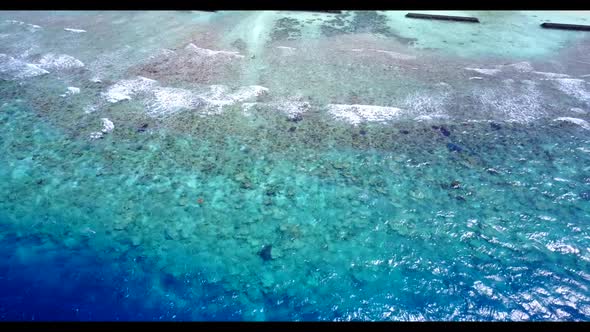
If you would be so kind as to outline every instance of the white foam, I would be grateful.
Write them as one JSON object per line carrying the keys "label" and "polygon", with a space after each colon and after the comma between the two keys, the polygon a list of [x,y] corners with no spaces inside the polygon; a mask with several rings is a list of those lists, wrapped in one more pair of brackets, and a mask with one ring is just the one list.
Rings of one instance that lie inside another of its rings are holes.
{"label": "white foam", "polygon": [[168,49],[160,49],[158,52],[149,56],[149,59],[154,59],[160,57],[167,57],[171,55],[176,54],[176,52],[172,50]]}
{"label": "white foam", "polygon": [[533,71],[533,69],[532,65],[528,62],[524,61],[524,62],[515,63],[513,64],[501,66],[502,67],[508,67],[514,69],[519,72],[529,72]]}
{"label": "white foam", "polygon": [[207,108],[214,113],[222,112],[223,107],[242,102],[250,101],[266,93],[270,90],[265,87],[256,85],[243,87],[240,88],[234,92],[231,92],[227,86],[219,85],[211,85],[209,91],[201,95],[200,96],[208,106]]}
{"label": "white foam", "polygon": [[416,56],[390,51],[378,49],[373,49],[356,48],[352,49],[348,49],[348,51],[357,52],[367,52],[365,51],[380,53],[388,55],[392,58],[399,60],[411,60],[416,59]]}
{"label": "white foam", "polygon": [[71,95],[79,94],[80,92],[80,88],[74,87],[68,87],[66,93],[59,96],[64,97]]}
{"label": "white foam", "polygon": [[109,90],[105,95],[107,99],[107,101],[111,103],[115,103],[126,100],[131,100],[131,98],[130,94],[113,90]]}
{"label": "white foam", "polygon": [[510,315],[510,320],[513,321],[524,321],[528,320],[530,316],[527,314],[519,310],[513,310]]}
{"label": "white foam", "polygon": [[83,108],[83,109],[86,114],[89,114],[95,112],[97,110],[97,106],[93,105],[88,105]]}
{"label": "white foam", "polygon": [[242,55],[238,52],[230,51],[217,51],[209,49],[203,48],[198,47],[192,43],[189,43],[184,49],[192,51],[199,55],[209,57],[219,56],[223,56],[232,58],[244,58],[244,55]]}
{"label": "white foam", "polygon": [[251,109],[257,105],[258,104],[254,102],[251,102],[247,103],[243,103],[242,106],[242,110],[244,114],[244,115],[249,116],[251,115]]}
{"label": "white foam", "polygon": [[528,62],[524,61],[516,63],[505,65],[497,65],[493,67],[496,67],[492,69],[480,68],[467,67],[464,69],[487,75],[494,75],[500,73],[504,68],[511,69],[515,70],[521,73],[530,72],[534,70],[533,66]]}
{"label": "white foam", "polygon": [[284,46],[277,46],[276,48],[280,50],[283,56],[287,56],[294,55],[296,50],[296,48]]}
{"label": "white foam", "polygon": [[265,94],[268,93],[269,89],[265,87],[257,85],[250,85],[252,86],[241,87],[235,92],[230,95],[231,99],[237,102],[246,101],[251,99],[256,98]]}
{"label": "white foam", "polygon": [[421,115],[414,118],[414,120],[419,122],[426,121],[431,121],[435,119],[448,119],[449,117],[448,115],[442,114],[434,114],[430,115]]}
{"label": "white foam", "polygon": [[90,134],[90,138],[93,139],[98,139],[104,137],[104,135],[114,130],[114,125],[112,121],[111,121],[107,118],[102,118],[103,127],[101,131],[99,132],[93,132]]}
{"label": "white foam", "polygon": [[494,293],[492,288],[483,284],[481,281],[476,281],[473,287],[482,295],[484,295],[488,297],[492,297]]}
{"label": "white foam", "polygon": [[196,108],[202,104],[204,101],[192,92],[184,89],[167,87],[159,87],[154,90],[154,98],[148,109],[148,114],[152,116],[163,116],[170,115],[182,110]]}
{"label": "white foam", "polygon": [[474,91],[475,96],[483,105],[482,110],[489,112],[491,116],[502,115],[503,120],[514,122],[525,123],[537,119],[542,112],[541,101],[540,102],[541,94],[532,81],[522,81],[526,84],[522,89],[516,90],[516,86],[509,84],[505,89],[495,89],[489,88]]}
{"label": "white foam", "polygon": [[590,130],[590,123],[582,119],[569,117],[560,117],[553,120],[556,121],[560,121],[567,122],[578,125],[579,126],[587,130]]}
{"label": "white foam", "polygon": [[536,87],[538,83],[532,80],[528,80],[524,79],[526,80],[521,80],[520,82],[525,84],[526,85],[530,88]]}
{"label": "white foam", "polygon": [[416,59],[416,56],[404,54],[396,52],[383,50],[375,49],[370,49],[370,50],[375,52],[382,53],[386,54],[395,59],[404,60],[411,60]]}
{"label": "white foam", "polygon": [[46,74],[50,73],[48,71],[41,68],[36,65],[27,63],[25,65],[25,70],[18,75],[17,78],[28,77],[37,76]]}
{"label": "white foam", "polygon": [[465,69],[470,71],[474,71],[485,75],[494,75],[501,72],[501,70],[499,69],[490,69],[478,68],[466,67]]}
{"label": "white foam", "polygon": [[288,118],[293,119],[297,118],[308,111],[312,107],[308,102],[292,100],[288,100],[283,102],[276,104],[276,108],[280,111],[286,114]]}
{"label": "white foam", "polygon": [[[557,177],[556,177],[552,179],[558,182],[572,182],[569,180],[565,179]],[[551,217],[543,216],[539,217],[544,220],[550,220],[555,221],[556,219]],[[549,218],[551,219],[546,219]]]}
{"label": "white foam", "polygon": [[161,54],[168,55],[176,54],[177,53],[173,50],[167,49],[162,49],[161,52]]}
{"label": "white foam", "polygon": [[589,113],[583,109],[579,108],[570,108],[570,111],[576,113],[580,114],[584,114]]}
{"label": "white foam", "polygon": [[224,107],[244,102],[251,101],[269,91],[266,87],[256,85],[241,87],[234,91],[223,85],[215,85],[209,86],[209,90],[203,93],[199,93],[184,89],[171,87],[161,87],[155,80],[139,76],[137,79],[129,80],[122,80],[109,87],[102,95],[109,103],[116,103],[125,100],[129,100],[136,95],[140,94],[143,95],[143,102],[146,104],[148,115],[158,117],[172,115],[182,110],[191,109],[199,109],[200,114],[216,114],[222,112]]}
{"label": "white foam", "polygon": [[553,242],[546,245],[547,249],[553,252],[559,252],[565,254],[578,254],[579,250],[576,248],[570,245],[565,244],[560,242]]}
{"label": "white foam", "polygon": [[446,91],[444,92],[436,92],[432,93],[422,92],[411,93],[404,99],[403,106],[404,110],[410,111],[414,115],[418,116],[414,119],[419,121],[424,120],[430,120],[436,118],[446,118],[445,107],[450,91]]}
{"label": "white foam", "polygon": [[544,72],[537,71],[533,71],[532,73],[546,77],[551,78],[565,78],[570,77],[569,75],[560,73]]}
{"label": "white foam", "polygon": [[242,110],[244,114],[249,116],[252,108],[259,105],[262,106],[272,108],[273,110],[277,110],[287,115],[289,119],[294,119],[307,112],[311,107],[310,102],[303,101],[299,98],[295,97],[290,99],[280,101],[280,102],[265,103],[249,102],[242,104]]}
{"label": "white foam", "polygon": [[122,80],[109,87],[107,91],[102,93],[108,102],[112,103],[116,103],[125,100],[130,100],[132,96],[138,93],[146,92],[153,89],[157,83],[155,80],[139,76],[137,79],[131,80]]}
{"label": "white foam", "polygon": [[232,99],[228,96],[229,94],[229,87],[222,85],[213,85],[209,87],[209,91],[202,94],[201,96],[208,106],[214,108],[220,112],[224,106],[230,105],[234,103]]}
{"label": "white foam", "polygon": [[103,127],[102,132],[105,133],[111,132],[114,128],[114,125],[112,121],[111,121],[107,118],[102,118],[103,123]]}
{"label": "white foam", "polygon": [[329,113],[336,118],[347,122],[354,125],[357,125],[363,122],[384,122],[395,118],[401,110],[401,109],[394,107],[389,107],[370,105],[361,105],[355,104],[351,105],[345,104],[328,104],[326,107]]}
{"label": "white foam", "polygon": [[585,81],[580,79],[568,78],[560,78],[554,80],[557,84],[560,90],[568,95],[585,102],[590,103],[590,94],[584,87]]}
{"label": "white foam", "polygon": [[0,54],[0,74],[6,75],[14,79],[19,79],[37,76],[44,75],[50,72],[34,64],[27,63],[21,60],[8,56],[5,54]]}
{"label": "white foam", "polygon": [[433,120],[433,117],[429,115],[420,115],[422,116],[415,117],[414,120],[417,121],[428,121]]}
{"label": "white foam", "polygon": [[42,29],[42,27],[38,25],[26,23],[22,21],[12,20],[5,20],[5,22],[12,24],[20,25],[21,26],[25,26],[29,31],[34,32],[40,29]]}
{"label": "white foam", "polygon": [[17,58],[23,60],[29,57],[32,53],[37,51],[38,47],[35,45],[32,47],[31,47],[24,51],[15,58]]}
{"label": "white foam", "polygon": [[83,33],[87,32],[86,30],[78,29],[68,28],[64,28],[65,31],[76,33]]}
{"label": "white foam", "polygon": [[66,54],[58,54],[48,53],[42,57],[39,61],[38,66],[44,69],[54,69],[59,70],[64,69],[79,68],[84,67],[84,63],[81,61],[73,57]]}
{"label": "white foam", "polygon": [[93,132],[91,133],[90,133],[89,137],[92,139],[99,139],[103,137],[104,135],[104,133],[100,132]]}
{"label": "white foam", "polygon": [[126,59],[132,57],[135,49],[128,45],[126,45],[120,48],[117,48],[109,52],[105,52],[98,54],[87,64],[87,68],[91,71],[94,77],[107,77],[115,71],[124,71],[124,68],[127,68],[126,61],[122,61],[119,59]]}
{"label": "white foam", "polygon": [[469,80],[483,80],[483,77],[475,76],[471,77],[469,77]]}

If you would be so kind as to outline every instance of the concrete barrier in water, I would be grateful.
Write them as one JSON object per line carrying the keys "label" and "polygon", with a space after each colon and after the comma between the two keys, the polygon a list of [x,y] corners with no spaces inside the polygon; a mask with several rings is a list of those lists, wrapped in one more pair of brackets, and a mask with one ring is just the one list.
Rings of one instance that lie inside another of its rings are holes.
{"label": "concrete barrier in water", "polygon": [[552,23],[547,22],[541,24],[541,27],[549,29],[554,29],[571,30],[586,31],[590,31],[590,25],[580,25],[572,24]]}
{"label": "concrete barrier in water", "polygon": [[457,16],[437,15],[427,14],[413,13],[409,13],[405,15],[408,18],[428,19],[453,21],[464,22],[479,23],[479,19],[475,17],[465,17]]}

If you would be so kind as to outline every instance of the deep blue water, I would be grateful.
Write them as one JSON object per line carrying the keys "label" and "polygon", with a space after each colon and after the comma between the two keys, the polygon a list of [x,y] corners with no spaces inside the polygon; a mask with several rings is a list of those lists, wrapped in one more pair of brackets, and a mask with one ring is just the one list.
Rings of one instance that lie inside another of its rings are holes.
{"label": "deep blue water", "polygon": [[[146,294],[146,284],[134,278],[121,268],[127,262],[102,262],[94,258],[97,255],[90,250],[70,250],[55,244],[51,250],[38,250],[39,240],[34,238],[17,240],[10,236],[2,239],[2,254],[0,286],[0,304],[2,319],[10,321],[48,321],[52,320],[65,321],[115,320],[152,320],[158,316],[159,310],[151,310],[142,305],[141,299],[132,296],[126,297],[124,290],[129,288],[131,294]],[[17,243],[28,249],[27,253],[17,250]],[[24,258],[18,255],[29,256]]]}

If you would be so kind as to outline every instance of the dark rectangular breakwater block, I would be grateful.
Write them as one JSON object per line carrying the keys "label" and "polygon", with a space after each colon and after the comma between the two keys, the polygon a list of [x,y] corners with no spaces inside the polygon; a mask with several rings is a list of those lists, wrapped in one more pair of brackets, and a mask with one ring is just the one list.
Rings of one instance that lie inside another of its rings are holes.
{"label": "dark rectangular breakwater block", "polygon": [[408,18],[432,19],[439,20],[446,20],[451,21],[466,22],[479,23],[479,19],[475,17],[462,17],[458,16],[436,15],[427,14],[413,13],[409,13],[405,15]]}
{"label": "dark rectangular breakwater block", "polygon": [[327,13],[335,14],[339,14],[343,11],[339,10],[311,10],[310,12]]}
{"label": "dark rectangular breakwater block", "polygon": [[541,23],[541,27],[551,29],[575,30],[582,31],[590,31],[590,25],[580,25],[572,24],[552,23],[546,23]]}

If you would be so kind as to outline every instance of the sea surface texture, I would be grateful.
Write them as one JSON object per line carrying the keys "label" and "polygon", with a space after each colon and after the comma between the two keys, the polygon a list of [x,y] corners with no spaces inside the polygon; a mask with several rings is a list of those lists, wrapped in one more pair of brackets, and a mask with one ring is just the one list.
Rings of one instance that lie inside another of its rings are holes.
{"label": "sea surface texture", "polygon": [[481,24],[404,18],[406,12],[363,11],[335,14],[304,12],[4,12],[0,16],[0,320],[285,321],[588,321],[590,316],[590,32],[542,29],[541,22],[590,24],[589,12],[437,12],[443,14],[478,17]]}

